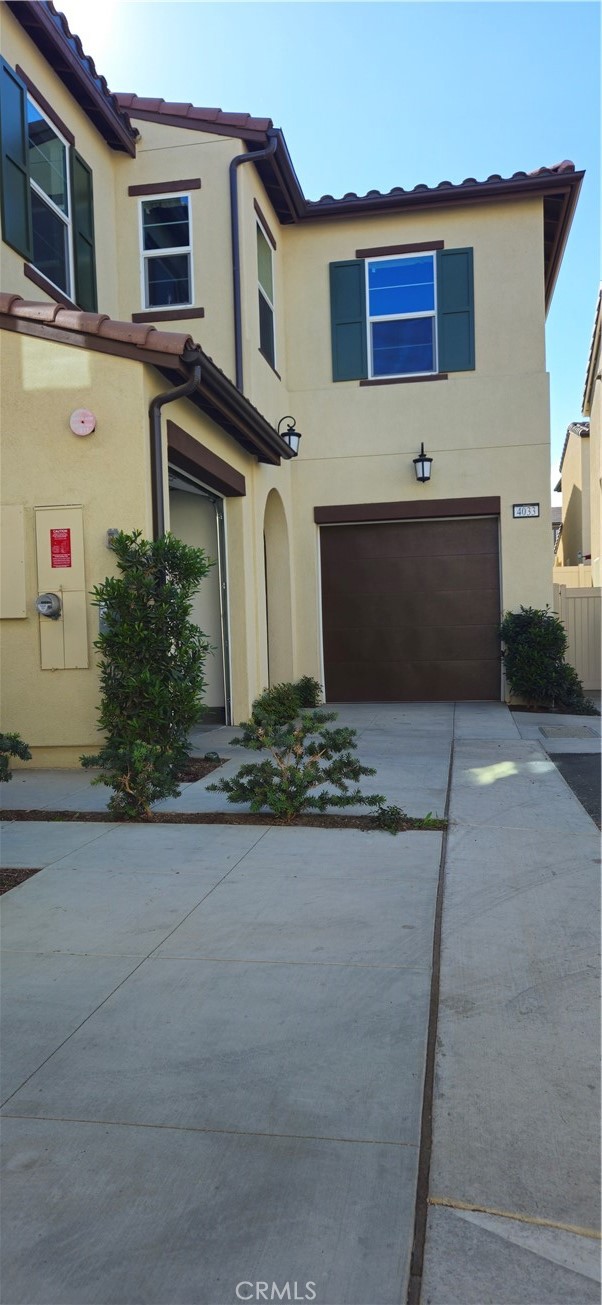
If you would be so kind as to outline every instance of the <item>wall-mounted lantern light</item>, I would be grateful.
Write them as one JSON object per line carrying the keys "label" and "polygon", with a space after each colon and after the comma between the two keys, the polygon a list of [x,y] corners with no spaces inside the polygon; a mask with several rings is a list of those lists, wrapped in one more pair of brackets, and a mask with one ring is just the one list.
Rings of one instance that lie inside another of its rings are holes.
{"label": "wall-mounted lantern light", "polygon": [[417,481],[422,483],[429,482],[431,475],[431,470],[433,458],[425,454],[424,445],[422,442],[420,453],[417,457],[413,459]]}
{"label": "wall-mounted lantern light", "polygon": [[282,437],[289,446],[294,456],[298,455],[301,433],[296,430],[296,419],[289,414],[281,419],[278,424],[278,434],[281,434],[281,427],[284,422],[290,423],[282,434]]}

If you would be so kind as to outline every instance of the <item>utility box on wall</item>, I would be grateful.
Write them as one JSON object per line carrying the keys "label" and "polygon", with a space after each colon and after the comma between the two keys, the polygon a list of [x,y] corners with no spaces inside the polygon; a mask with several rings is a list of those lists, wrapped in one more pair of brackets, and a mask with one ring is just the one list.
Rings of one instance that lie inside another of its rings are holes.
{"label": "utility box on wall", "polygon": [[41,669],[83,669],[89,666],[87,631],[83,528],[83,508],[70,506],[35,508],[35,524],[38,582],[38,594],[55,594],[60,598],[61,609],[58,619],[39,615]]}

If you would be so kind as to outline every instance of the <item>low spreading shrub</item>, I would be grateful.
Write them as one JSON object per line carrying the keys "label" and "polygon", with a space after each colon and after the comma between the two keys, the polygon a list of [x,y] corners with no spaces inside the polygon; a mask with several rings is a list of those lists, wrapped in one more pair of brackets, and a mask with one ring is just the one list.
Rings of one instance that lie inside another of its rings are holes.
{"label": "low spreading shrub", "polygon": [[[230,802],[248,804],[252,813],[258,813],[266,807],[287,824],[306,811],[324,812],[329,808],[342,808],[354,805],[381,807],[385,802],[383,795],[365,795],[355,786],[362,776],[375,774],[374,769],[362,765],[355,753],[357,731],[347,728],[328,728],[337,718],[336,713],[321,711],[309,712],[301,710],[294,719],[281,722],[274,716],[260,714],[242,725],[243,735],[231,742],[254,751],[268,751],[270,757],[258,762],[243,765],[232,779],[225,779],[208,786],[211,790],[226,793]],[[325,785],[335,789],[327,792]]]}
{"label": "low spreading shrub", "polygon": [[308,676],[302,676],[296,683],[296,687],[301,708],[316,708],[322,703],[322,686],[315,678]]}
{"label": "low spreading shrub", "polygon": [[283,682],[266,689],[252,704],[252,719],[259,723],[270,719],[282,724],[295,719],[302,709],[315,708],[320,704],[322,696],[322,686],[310,676],[305,676],[296,682]]}
{"label": "low spreading shrub", "polygon": [[0,782],[9,782],[12,778],[9,757],[16,757],[22,760],[30,760],[32,755],[28,746],[17,733],[1,733],[0,738]]}
{"label": "low spreading shrub", "polygon": [[504,648],[502,653],[508,682],[511,692],[525,700],[526,704],[534,708],[554,708],[580,714],[589,714],[596,711],[593,702],[586,698],[579,678],[573,667],[564,660],[568,640],[564,627],[558,617],[548,608],[542,610],[522,607],[519,612],[505,613],[500,630]]}
{"label": "low spreading shrub", "polygon": [[130,535],[119,532],[112,545],[121,575],[107,579],[93,590],[93,603],[103,610],[103,628],[95,645],[100,650],[101,700],[99,723],[107,738],[98,754],[81,757],[83,767],[101,766],[101,775],[91,782],[105,784],[114,791],[108,806],[112,814],[125,819],[150,819],[152,802],[179,793],[178,776],[188,755],[188,738],[191,727],[199,720],[202,709],[201,699],[205,684],[204,663],[209,647],[207,639],[190,619],[191,599],[212,564],[201,549],[191,548],[168,534],[155,541],[144,540],[139,530]]}

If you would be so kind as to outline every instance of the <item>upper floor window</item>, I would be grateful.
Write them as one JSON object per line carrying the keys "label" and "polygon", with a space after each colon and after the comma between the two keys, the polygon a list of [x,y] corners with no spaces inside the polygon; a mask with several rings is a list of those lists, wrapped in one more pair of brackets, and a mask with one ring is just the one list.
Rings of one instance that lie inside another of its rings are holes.
{"label": "upper floor window", "polygon": [[366,261],[367,282],[369,375],[375,378],[416,375],[437,372],[436,327],[436,292],[435,253],[424,255],[409,255]]}
{"label": "upper floor window", "polygon": [[54,299],[72,301],[85,310],[95,312],[97,308],[94,232],[93,182],[91,169],[76,151],[73,135],[40,93],[40,104],[35,86],[0,58],[0,158],[2,239],[26,260],[24,272]]}
{"label": "upper floor window", "polygon": [[190,198],[187,194],[158,196],[141,202],[143,303],[146,309],[193,306],[192,250],[191,239]]}
{"label": "upper floor window", "polygon": [[446,249],[442,241],[436,241],[434,249],[417,252],[416,246],[357,250],[355,258],[329,263],[333,381],[356,381],[374,385],[446,377],[448,373],[475,370],[475,316],[472,247]]}
{"label": "upper floor window", "polygon": [[68,145],[32,100],[27,97],[27,121],[33,252],[32,264],[57,287],[73,298],[73,245],[68,157]]}
{"label": "upper floor window", "polygon": [[257,249],[259,322],[260,349],[272,367],[275,367],[274,293],[273,262],[272,248],[261,226],[258,222],[256,227]]}

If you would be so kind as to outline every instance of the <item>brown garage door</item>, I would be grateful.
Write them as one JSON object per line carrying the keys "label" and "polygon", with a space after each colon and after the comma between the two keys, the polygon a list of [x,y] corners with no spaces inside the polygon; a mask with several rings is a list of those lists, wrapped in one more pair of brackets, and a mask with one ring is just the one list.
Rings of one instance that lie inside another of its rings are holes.
{"label": "brown garage door", "polygon": [[322,594],[326,696],[329,701],[403,701],[500,700],[500,680],[498,520],[492,517],[328,526],[321,528]]}

